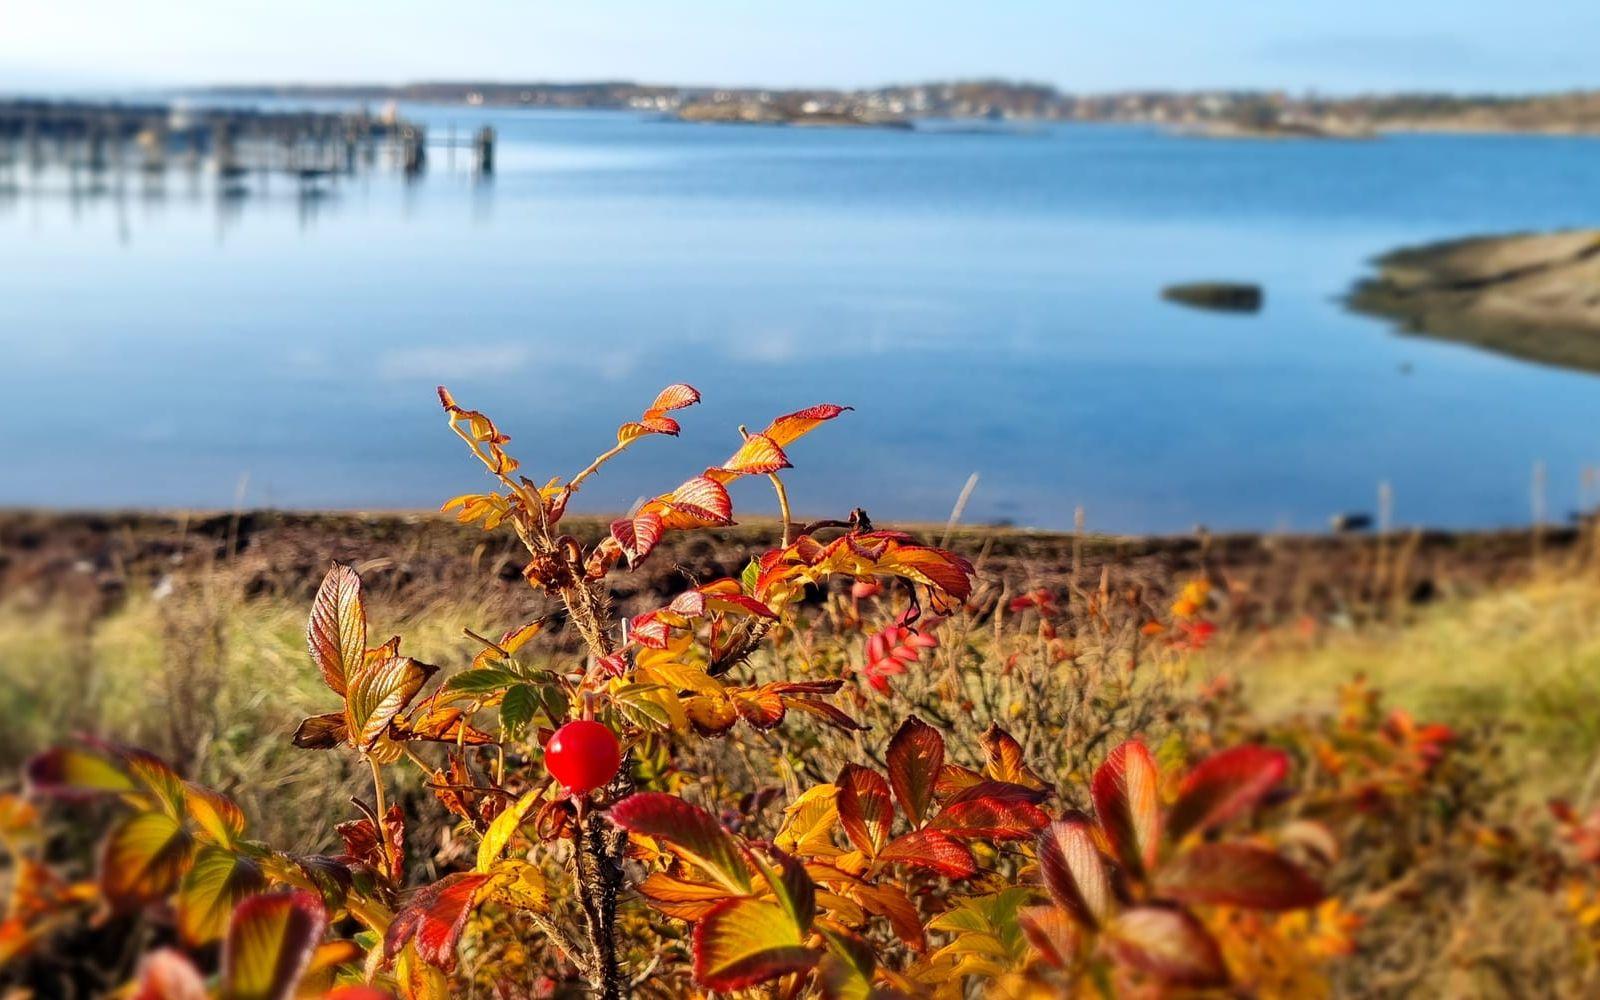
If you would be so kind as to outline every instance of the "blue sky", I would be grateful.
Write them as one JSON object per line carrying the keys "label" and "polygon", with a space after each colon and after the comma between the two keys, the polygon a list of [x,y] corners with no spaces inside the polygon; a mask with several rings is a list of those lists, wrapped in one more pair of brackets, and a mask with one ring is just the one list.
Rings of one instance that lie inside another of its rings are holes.
{"label": "blue sky", "polygon": [[638,80],[649,82],[843,86],[956,77],[999,76],[1046,81],[1070,90],[1239,86],[1331,91],[1415,89],[1523,91],[1600,86],[1600,0],[1189,0],[912,2],[871,0],[792,3],[452,0],[0,0],[0,88],[31,89],[279,80],[396,82],[421,79]]}

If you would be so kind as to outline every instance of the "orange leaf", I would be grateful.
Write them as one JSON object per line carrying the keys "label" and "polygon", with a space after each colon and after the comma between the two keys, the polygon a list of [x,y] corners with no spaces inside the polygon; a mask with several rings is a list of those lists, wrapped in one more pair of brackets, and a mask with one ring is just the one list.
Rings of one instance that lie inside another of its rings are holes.
{"label": "orange leaf", "polygon": [[1154,866],[1160,838],[1161,819],[1156,765],[1147,748],[1139,741],[1127,741],[1114,749],[1093,776],[1091,787],[1098,822],[1116,855],[1132,874],[1139,875]]}
{"label": "orange leaf", "polygon": [[879,773],[858,765],[846,764],[836,780],[836,803],[841,826],[852,844],[869,858],[876,857],[889,842],[894,815],[889,786]]}
{"label": "orange leaf", "polygon": [[366,649],[367,625],[360,578],[351,567],[336,562],[325,576],[316,594],[307,628],[307,645],[313,661],[331,690],[342,696],[346,693],[347,681],[360,670]]}
{"label": "orange leaf", "polygon": [[754,434],[747,437],[739,449],[719,467],[721,471],[738,475],[766,475],[792,466],[781,448],[772,439],[760,434]]}
{"label": "orange leaf", "polygon": [[943,766],[945,751],[944,740],[937,731],[913,715],[906,719],[891,740],[886,756],[889,782],[901,809],[914,827],[920,827],[933,800],[935,788]]}

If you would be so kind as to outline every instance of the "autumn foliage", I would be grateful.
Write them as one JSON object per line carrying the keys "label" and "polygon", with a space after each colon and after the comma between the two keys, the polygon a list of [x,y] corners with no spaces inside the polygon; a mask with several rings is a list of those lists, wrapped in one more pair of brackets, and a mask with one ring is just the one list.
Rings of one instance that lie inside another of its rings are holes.
{"label": "autumn foliage", "polygon": [[[934,660],[977,641],[956,626],[974,611],[976,569],[961,555],[873,525],[865,513],[802,524],[792,516],[783,482],[791,446],[847,409],[812,405],[742,434],[727,459],[644,501],[588,543],[562,530],[570,500],[609,462],[648,437],[678,435],[681,411],[700,400],[693,387],[673,384],[617,430],[615,443],[574,476],[530,480],[495,421],[439,390],[448,423],[490,475],[490,487],[444,504],[463,523],[514,532],[528,552],[522,577],[551,610],[470,640],[454,672],[414,659],[370,617],[360,573],[334,564],[309,607],[307,665],[325,684],[327,710],[303,720],[292,740],[305,751],[348,754],[372,775],[372,799],[356,799],[324,853],[296,854],[253,839],[250,821],[225,795],[193,783],[147,752],[95,738],[45,751],[27,766],[25,795],[0,796],[0,830],[21,874],[0,937],[0,962],[21,955],[74,919],[141,916],[171,934],[142,958],[123,995],[145,998],[437,998],[478,990],[502,996],[727,993],[758,987],[778,997],[1160,995],[1263,989],[1309,975],[1348,942],[1322,878],[1338,848],[1332,824],[1427,774],[1451,736],[1395,718],[1384,736],[1347,731],[1343,744],[1247,739],[1203,748],[1130,735],[1083,750],[1094,766],[1068,776],[1041,767],[996,718],[964,745],[899,694],[914,673],[959,670],[958,659]],[[692,581],[659,608],[617,616],[607,581],[643,566],[669,535],[732,525],[730,482],[765,478],[777,498],[774,545],[752,555],[738,576]],[[42,859],[40,806],[106,819],[93,878],[66,879]],[[408,855],[408,813],[395,795],[398,769],[412,770],[450,819],[449,841],[469,845],[444,864]],[[1072,684],[1073,653],[1057,627],[1058,597],[1044,590],[990,603],[1038,630],[1045,666]],[[1204,644],[1206,591],[1197,583],[1168,618],[1129,633],[1172,657]],[[778,766],[735,803],[706,760],[769,747]],[[1321,816],[1285,809],[1306,760],[1328,773],[1338,757],[1352,783],[1326,792]],[[806,651],[824,618],[851,641],[835,670]],[[837,771],[805,779],[804,757],[825,741],[852,750]],[[1357,766],[1369,736],[1385,761]],[[578,647],[540,644],[555,633],[578,636]],[[1574,844],[1595,839],[1573,818]]]}

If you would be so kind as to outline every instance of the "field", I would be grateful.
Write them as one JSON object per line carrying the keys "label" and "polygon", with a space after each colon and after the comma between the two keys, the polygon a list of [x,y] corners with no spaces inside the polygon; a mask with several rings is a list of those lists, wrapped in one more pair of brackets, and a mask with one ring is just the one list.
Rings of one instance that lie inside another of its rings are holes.
{"label": "field", "polygon": [[[1600,884],[1590,866],[1583,813],[1551,811],[1548,801],[1592,802],[1600,761],[1600,570],[1588,532],[1328,538],[1129,539],[958,528],[946,544],[972,560],[976,584],[963,609],[929,632],[938,646],[914,649],[875,687],[850,685],[835,701],[870,729],[854,736],[794,711],[780,727],[678,746],[669,772],[643,781],[722,808],[734,828],[784,838],[780,802],[804,786],[832,782],[841,765],[884,762],[883,737],[913,712],[943,733],[953,759],[971,764],[991,722],[1004,727],[1063,808],[1104,806],[1081,790],[1114,745],[1137,736],[1166,768],[1238,742],[1284,747],[1294,761],[1288,795],[1264,799],[1257,832],[1319,872],[1330,902],[1264,920],[1234,905],[1203,912],[1236,986],[1268,995],[1518,995],[1533,980],[1577,993],[1596,985],[1591,912]],[[291,855],[331,853],[351,812],[337,804],[371,795],[371,774],[350,755],[298,750],[289,740],[301,720],[338,702],[306,659],[305,620],[329,561],[349,560],[362,575],[368,619],[402,635],[412,657],[456,669],[480,646],[471,639],[554,610],[523,578],[520,545],[434,515],[253,515],[10,515],[0,522],[0,706],[13,723],[0,734],[0,762],[14,775],[28,757],[74,733],[100,734],[151,750],[193,781],[228,795],[251,820],[250,836]],[[880,988],[914,989],[919,961],[973,990],[1030,994],[1060,975],[1018,939],[962,952],[976,932],[938,908],[974,905],[912,881],[939,963],[881,941]],[[130,950],[175,938],[149,913],[96,928],[59,928],[28,943],[2,975],[36,995],[101,992],[136,972]],[[808,624],[750,658],[755,679],[848,675],[871,668],[870,637],[888,621],[847,584],[810,594],[796,609]],[[580,962],[501,914],[466,927],[450,991],[515,996],[562,990],[583,972]],[[747,554],[783,526],[762,522],[670,536],[647,564],[614,587],[621,612],[635,616],[668,600],[687,583],[737,575]],[[406,883],[422,886],[471,867],[472,837],[434,795],[425,772],[392,770],[391,801],[405,814]],[[690,963],[689,949],[633,896],[624,899],[617,943],[623,967],[647,967],[651,934],[664,934],[666,963]],[[45,852],[79,877],[95,828],[58,826]],[[1152,989],[1151,968],[1120,954],[1110,973],[1127,993]],[[689,971],[657,971],[639,992],[687,992]],[[577,654],[583,639],[565,627],[540,657]],[[605,524],[573,518],[563,525],[590,546]],[[974,855],[1001,873],[1003,836]]]}

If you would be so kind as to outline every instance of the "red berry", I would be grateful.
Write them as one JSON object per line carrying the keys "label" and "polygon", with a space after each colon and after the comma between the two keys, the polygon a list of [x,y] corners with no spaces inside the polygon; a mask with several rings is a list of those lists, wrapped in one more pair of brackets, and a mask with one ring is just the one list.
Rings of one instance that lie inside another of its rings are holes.
{"label": "red berry", "polygon": [[607,784],[616,773],[621,763],[621,750],[617,737],[605,725],[589,720],[580,720],[566,723],[556,731],[545,745],[546,767],[554,778],[571,794],[582,795]]}

